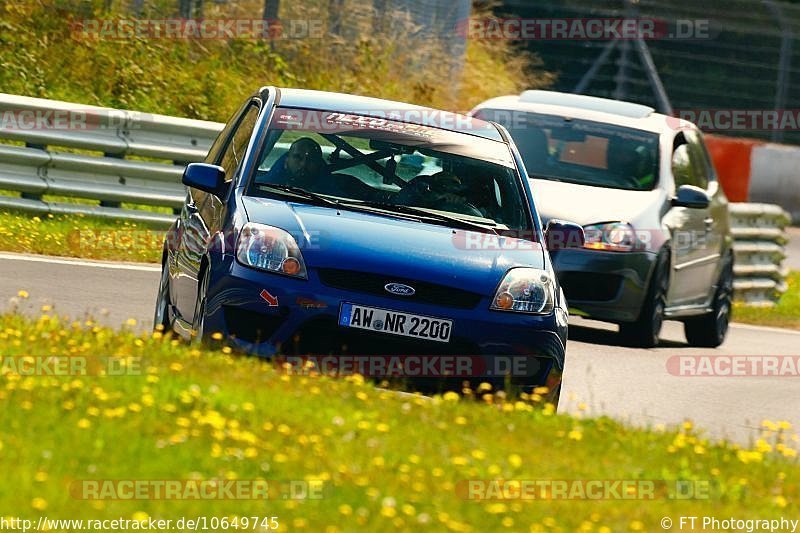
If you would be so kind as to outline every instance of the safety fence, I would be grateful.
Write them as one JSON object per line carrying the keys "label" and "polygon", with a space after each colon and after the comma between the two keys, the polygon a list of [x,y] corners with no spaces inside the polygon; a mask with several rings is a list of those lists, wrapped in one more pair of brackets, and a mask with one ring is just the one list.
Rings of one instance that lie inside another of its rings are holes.
{"label": "safety fence", "polygon": [[790,215],[776,204],[730,203],[731,230],[734,240],[734,291],[736,299],[751,305],[773,305],[786,290],[787,269],[781,265],[786,256],[785,250],[786,238],[784,227],[790,223]]}
{"label": "safety fence", "polygon": [[[143,222],[167,226],[176,216],[148,208],[159,207],[179,210],[186,192],[180,181],[185,164],[202,160],[223,125],[218,123],[4,94],[0,94],[0,169],[0,207],[44,214],[79,213],[101,217]],[[19,195],[4,195],[2,191],[12,191]]]}

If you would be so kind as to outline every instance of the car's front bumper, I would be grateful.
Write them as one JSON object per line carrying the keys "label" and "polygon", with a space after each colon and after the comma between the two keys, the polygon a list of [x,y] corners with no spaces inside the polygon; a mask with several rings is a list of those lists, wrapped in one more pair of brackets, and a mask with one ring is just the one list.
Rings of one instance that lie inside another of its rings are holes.
{"label": "car's front bumper", "polygon": [[631,322],[637,319],[647,293],[650,277],[657,255],[651,252],[613,252],[583,249],[565,249],[552,254],[555,269],[572,313],[600,320],[615,322]]}
{"label": "car's front bumper", "polygon": [[[546,375],[551,367],[559,375],[563,371],[566,339],[566,313],[561,309],[547,316],[490,311],[488,298],[484,298],[471,309],[411,301],[403,296],[382,295],[335,288],[324,284],[315,268],[309,268],[307,281],[244,267],[229,256],[221,256],[221,261],[213,267],[208,294],[205,328],[207,332],[220,332],[248,352],[263,356],[323,354],[367,355],[381,357],[395,355],[513,357],[537,360]],[[340,306],[343,302],[453,320],[453,327],[450,341],[446,343],[423,340],[338,326]],[[261,294],[265,290],[278,301],[271,306]],[[528,365],[526,372],[530,374],[536,367]]]}

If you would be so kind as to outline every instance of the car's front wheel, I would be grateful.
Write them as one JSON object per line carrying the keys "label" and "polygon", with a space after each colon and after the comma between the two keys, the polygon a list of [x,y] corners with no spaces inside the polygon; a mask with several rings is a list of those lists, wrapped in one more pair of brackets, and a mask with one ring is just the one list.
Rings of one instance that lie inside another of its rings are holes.
{"label": "car's front wheel", "polygon": [[641,309],[638,319],[634,322],[620,324],[620,335],[631,345],[644,348],[649,348],[657,346],[664,319],[666,306],[666,297],[669,284],[669,271],[670,267],[669,252],[665,249],[659,253],[645,301]]}
{"label": "car's front wheel", "polygon": [[172,326],[169,316],[169,306],[170,302],[169,287],[169,271],[166,263],[162,265],[162,272],[157,296],[155,305],[154,320],[154,330],[161,330],[165,332],[170,330]]}
{"label": "car's front wheel", "polygon": [[715,348],[722,344],[727,333],[731,316],[733,293],[733,265],[732,256],[727,254],[723,263],[714,298],[711,311],[705,315],[687,320],[684,324],[685,335],[689,344],[693,346]]}
{"label": "car's front wheel", "polygon": [[207,293],[210,281],[210,268],[204,268],[200,277],[200,283],[199,281],[195,308],[195,312],[192,324],[193,336],[192,341],[198,343],[203,343],[206,339],[205,325],[207,301]]}

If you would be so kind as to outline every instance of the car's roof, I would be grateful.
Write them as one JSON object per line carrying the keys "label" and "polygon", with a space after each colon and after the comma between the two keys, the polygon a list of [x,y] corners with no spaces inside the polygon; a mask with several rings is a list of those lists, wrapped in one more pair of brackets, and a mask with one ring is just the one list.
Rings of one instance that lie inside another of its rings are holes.
{"label": "car's roof", "polygon": [[276,101],[277,105],[323,111],[334,111],[351,114],[375,116],[410,123],[440,128],[456,132],[465,133],[491,140],[505,142],[499,130],[489,122],[459,114],[395,101],[341,93],[291,88],[279,88],[279,97]]}
{"label": "car's roof", "polygon": [[584,95],[540,90],[530,90],[517,95],[501,96],[482,102],[472,112],[482,109],[495,109],[541,113],[612,124],[657,133],[662,133],[676,130],[678,119],[655,112],[653,108],[635,103]]}

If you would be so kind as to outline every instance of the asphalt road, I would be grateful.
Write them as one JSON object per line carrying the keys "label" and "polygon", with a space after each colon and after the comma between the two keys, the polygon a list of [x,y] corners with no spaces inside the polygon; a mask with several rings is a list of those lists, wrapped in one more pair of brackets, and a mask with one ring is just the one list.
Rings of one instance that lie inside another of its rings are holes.
{"label": "asphalt road", "polygon": [[[667,323],[659,347],[648,350],[621,347],[613,326],[574,318],[572,322],[560,411],[576,411],[583,402],[590,414],[605,414],[640,425],[675,424],[689,418],[711,436],[746,442],[755,436],[760,422],[765,419],[790,421],[795,428],[800,428],[800,377],[685,377],[670,374],[666,362],[673,356],[703,355],[800,355],[800,332],[739,325],[733,326],[724,345],[714,350],[686,347],[680,323]],[[0,313],[16,305],[22,311],[36,315],[43,304],[52,304],[57,312],[74,317],[92,316],[102,323],[117,327],[131,317],[143,328],[149,327],[159,275],[157,266],[91,262],[0,253]],[[30,297],[20,300],[17,296],[18,290],[26,290]]]}

